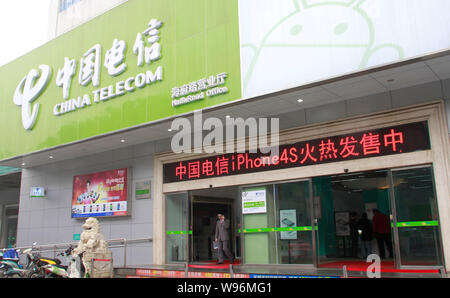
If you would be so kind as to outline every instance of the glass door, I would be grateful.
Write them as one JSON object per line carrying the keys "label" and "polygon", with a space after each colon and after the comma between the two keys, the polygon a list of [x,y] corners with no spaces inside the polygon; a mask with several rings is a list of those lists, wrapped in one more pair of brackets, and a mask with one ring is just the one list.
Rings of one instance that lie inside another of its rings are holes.
{"label": "glass door", "polygon": [[311,184],[310,180],[301,181],[278,184],[274,186],[277,229],[278,264],[306,264],[310,265],[314,264],[315,246],[314,233],[312,197]]}
{"label": "glass door", "polygon": [[314,260],[315,240],[313,218],[312,214],[313,210],[311,192],[311,180],[300,181],[241,187],[242,223],[241,234],[243,238],[243,247],[242,251],[245,264],[281,264],[304,265],[313,266]]}
{"label": "glass door", "polygon": [[424,167],[392,170],[391,175],[393,206],[393,227],[395,240],[396,262],[399,267],[412,266],[416,267],[427,266],[442,266],[442,261],[441,244],[438,213],[432,169],[432,166]]}
{"label": "glass door", "polygon": [[7,247],[10,248],[15,247],[16,245],[16,237],[17,231],[18,217],[16,216],[11,216],[7,217]]}
{"label": "glass door", "polygon": [[189,227],[189,197],[187,192],[183,192],[181,193],[167,194],[166,198],[166,259],[167,263],[182,262],[188,262],[189,258],[189,241],[192,231]]}

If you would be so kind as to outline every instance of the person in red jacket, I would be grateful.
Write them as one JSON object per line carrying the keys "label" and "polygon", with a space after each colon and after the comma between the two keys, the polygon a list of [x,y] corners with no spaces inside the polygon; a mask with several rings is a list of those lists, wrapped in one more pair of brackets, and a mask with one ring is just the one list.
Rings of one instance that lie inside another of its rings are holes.
{"label": "person in red jacket", "polygon": [[392,259],[393,253],[391,237],[391,232],[390,219],[385,214],[381,213],[378,209],[374,209],[373,212],[374,213],[372,221],[373,221],[373,232],[377,241],[378,246],[379,250],[380,258],[383,259],[387,256],[385,254],[384,243],[389,251],[389,255]]}

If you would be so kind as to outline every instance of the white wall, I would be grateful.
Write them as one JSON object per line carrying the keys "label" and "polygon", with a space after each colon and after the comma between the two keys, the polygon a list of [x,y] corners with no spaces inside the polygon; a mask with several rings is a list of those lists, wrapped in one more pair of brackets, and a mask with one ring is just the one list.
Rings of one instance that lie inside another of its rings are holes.
{"label": "white wall", "polygon": [[69,31],[82,24],[94,18],[119,5],[129,0],[83,0],[73,5],[63,12],[59,13],[59,0],[53,0],[50,9],[49,36],[49,40]]}
{"label": "white wall", "polygon": [[[153,163],[155,150],[167,150],[168,142],[158,142],[158,144],[152,143],[116,150],[101,153],[81,158],[51,164],[44,166],[23,170],[20,202],[18,230],[18,246],[28,246],[34,242],[42,245],[74,242],[73,235],[81,233],[84,219],[71,219],[71,207],[73,176],[126,167],[132,167],[132,180],[129,185],[132,189],[131,208],[131,216],[123,218],[99,218],[102,233],[106,240],[125,238],[129,240],[153,237],[153,199],[136,200],[134,192],[134,181],[153,180]],[[152,248],[152,243],[131,244],[127,250],[127,265],[140,264],[152,264],[153,253]],[[29,194],[30,186],[46,186],[47,198],[43,199],[30,199]],[[118,248],[113,250],[115,266],[123,264],[123,248]],[[152,185],[152,199],[154,194]]]}
{"label": "white wall", "polygon": [[450,47],[450,21],[445,16],[450,8],[450,2],[445,0],[422,1],[418,0],[366,0],[362,1],[284,0],[239,0],[240,30],[243,87],[243,98],[249,98],[311,83],[357,71],[446,50]]}

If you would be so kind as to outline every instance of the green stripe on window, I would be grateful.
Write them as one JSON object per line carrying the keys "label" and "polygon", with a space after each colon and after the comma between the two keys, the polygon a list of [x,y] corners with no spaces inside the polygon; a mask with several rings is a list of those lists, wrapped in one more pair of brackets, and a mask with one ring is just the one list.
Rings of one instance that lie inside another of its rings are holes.
{"label": "green stripe on window", "polygon": [[397,225],[398,228],[407,227],[415,227],[434,226],[439,226],[438,221],[413,221],[411,222],[398,222]]}
{"label": "green stripe on window", "polygon": [[[310,226],[304,226],[300,227],[288,227],[268,228],[261,228],[245,229],[241,230],[240,228],[238,231],[240,233],[255,233],[274,232],[282,232],[297,231],[301,232],[302,231],[312,231],[312,227]],[[315,229],[317,230],[317,226]]]}
{"label": "green stripe on window", "polygon": [[167,231],[166,234],[169,235],[192,235],[192,231]]}

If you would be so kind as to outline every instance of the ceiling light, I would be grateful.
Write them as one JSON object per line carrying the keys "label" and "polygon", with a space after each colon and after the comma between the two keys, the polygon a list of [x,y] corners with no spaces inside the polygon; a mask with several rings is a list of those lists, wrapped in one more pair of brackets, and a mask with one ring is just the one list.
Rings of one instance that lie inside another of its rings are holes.
{"label": "ceiling light", "polygon": [[301,98],[297,100],[298,103],[302,103],[305,101]]}
{"label": "ceiling light", "polygon": [[170,132],[174,131],[170,128],[170,129],[167,130]]}
{"label": "ceiling light", "polygon": [[50,160],[51,159],[55,158],[53,156],[49,156]]}
{"label": "ceiling light", "polygon": [[125,143],[126,142],[123,138],[121,141],[121,143]]}
{"label": "ceiling light", "polygon": [[22,162],[22,166],[25,166],[27,164],[23,163]]}

